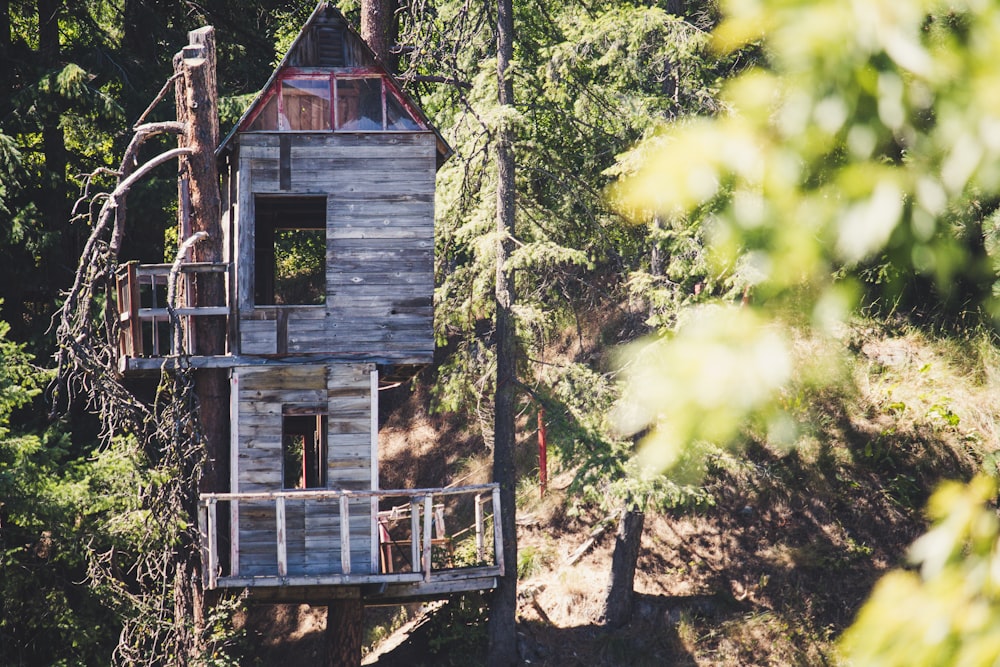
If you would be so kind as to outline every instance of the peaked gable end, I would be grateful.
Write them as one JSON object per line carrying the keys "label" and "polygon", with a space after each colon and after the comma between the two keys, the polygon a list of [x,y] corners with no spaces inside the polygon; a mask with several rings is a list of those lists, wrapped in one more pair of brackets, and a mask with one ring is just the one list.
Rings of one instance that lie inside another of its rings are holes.
{"label": "peaked gable end", "polygon": [[263,89],[219,147],[218,153],[225,153],[238,132],[409,132],[432,131],[437,139],[439,166],[452,153],[451,149],[413,101],[402,89],[396,79],[380,65],[372,51],[339,11],[326,2],[320,2]]}

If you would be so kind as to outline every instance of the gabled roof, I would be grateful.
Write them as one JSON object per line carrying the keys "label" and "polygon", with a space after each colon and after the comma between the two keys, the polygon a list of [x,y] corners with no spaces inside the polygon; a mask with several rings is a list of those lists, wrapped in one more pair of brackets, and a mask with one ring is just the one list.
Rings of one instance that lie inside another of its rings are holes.
{"label": "gabled roof", "polygon": [[431,124],[417,104],[405,92],[399,82],[378,59],[374,53],[340,11],[327,2],[321,1],[310,16],[270,78],[217,149],[216,154],[221,155],[232,149],[232,143],[235,137],[265,102],[274,87],[280,85],[281,73],[291,68],[308,68],[376,71],[384,76],[387,83],[417,117],[437,137],[438,165],[442,164],[453,152],[438,130]]}

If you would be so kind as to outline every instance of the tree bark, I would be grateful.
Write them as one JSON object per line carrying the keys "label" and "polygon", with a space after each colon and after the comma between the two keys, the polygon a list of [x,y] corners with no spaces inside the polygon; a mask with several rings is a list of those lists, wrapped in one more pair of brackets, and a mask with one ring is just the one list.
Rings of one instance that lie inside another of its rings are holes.
{"label": "tree bark", "polygon": [[[221,206],[215,152],[219,139],[214,28],[204,27],[189,33],[190,45],[174,57],[174,70],[182,76],[177,80],[176,95],[177,118],[184,126],[178,145],[194,151],[179,161],[179,243],[198,232],[206,232],[207,238],[192,249],[191,262],[221,262],[223,258],[223,236],[221,224]],[[228,491],[228,423],[229,411],[228,388],[225,371],[214,369],[197,370],[194,380],[199,409],[198,418],[205,446],[205,461],[198,487],[189,494],[186,510],[192,519],[197,518],[197,491]],[[204,618],[204,596],[201,586],[201,565],[197,548],[191,548],[184,562],[178,564],[175,586],[175,621],[193,657],[198,653]],[[195,318],[191,354],[210,355],[224,354],[226,346],[226,326],[224,318]],[[225,304],[225,292],[221,274],[202,274],[186,294],[188,304],[194,306]],[[180,628],[189,619],[193,621],[194,635],[186,636],[187,630]]]}
{"label": "tree bark", "polygon": [[378,59],[391,73],[395,74],[398,70],[398,55],[392,52],[398,38],[399,22],[396,13],[398,6],[398,0],[363,0],[361,8],[361,36],[375,54]]}
{"label": "tree bark", "polygon": [[[496,142],[497,165],[496,270],[495,300],[496,304],[496,350],[497,364],[494,435],[494,479],[500,486],[501,520],[505,571],[493,593],[488,627],[489,649],[488,664],[493,667],[506,667],[518,662],[516,632],[517,560],[514,445],[516,359],[514,322],[512,309],[515,298],[515,279],[513,270],[508,267],[508,258],[513,246],[515,215],[515,162],[513,150],[514,137],[511,128],[504,122],[498,127]],[[501,106],[511,106],[514,102],[511,63],[513,52],[513,17],[511,0],[498,0],[497,55],[498,101]]]}
{"label": "tree bark", "polygon": [[334,600],[329,603],[327,613],[327,625],[325,633],[326,652],[325,667],[349,667],[355,665],[360,665],[362,653],[363,607],[360,596],[351,598]]}
{"label": "tree bark", "polygon": [[601,623],[616,629],[626,624],[631,618],[634,588],[634,577],[644,522],[644,513],[634,509],[624,511],[619,523],[613,555],[610,577],[604,608],[601,617]]}
{"label": "tree bark", "polygon": [[[186,126],[178,145],[194,149],[194,153],[179,162],[179,239],[181,243],[196,232],[207,232],[207,240],[193,246],[191,262],[223,262],[223,233],[221,225],[221,203],[215,154],[219,139],[214,28],[206,27],[188,33],[192,46],[201,48],[174,56],[175,71],[184,73],[177,87],[178,120]],[[228,426],[229,412],[228,391],[225,370],[199,370],[195,379],[199,401],[199,416],[208,449],[201,487],[204,491],[224,491],[228,489]],[[189,353],[208,356],[225,354],[227,327],[224,317],[199,317],[194,320],[194,344]],[[201,274],[192,284],[192,289],[187,295],[188,303],[194,306],[217,306],[227,302],[222,274]]]}

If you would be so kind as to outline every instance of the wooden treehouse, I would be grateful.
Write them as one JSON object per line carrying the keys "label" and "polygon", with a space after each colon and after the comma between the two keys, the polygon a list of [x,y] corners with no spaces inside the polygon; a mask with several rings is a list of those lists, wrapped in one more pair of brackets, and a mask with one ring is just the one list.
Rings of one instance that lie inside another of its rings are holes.
{"label": "wooden treehouse", "polygon": [[[255,598],[276,601],[323,600],[351,590],[369,602],[405,600],[494,587],[503,570],[497,486],[388,490],[379,488],[378,399],[380,384],[408,376],[432,360],[434,194],[436,170],[451,150],[338,11],[320,4],[265,87],[217,150],[222,195],[223,262],[170,265],[125,265],[118,278],[122,372],[137,375],[173,362],[206,369],[225,369],[229,378],[229,488],[200,494],[200,519],[206,588],[248,587]],[[196,319],[225,317],[227,349],[220,355],[191,354]],[[183,300],[193,281],[222,274],[226,302],[186,308]],[[172,279],[181,300],[174,309],[184,335],[172,335],[166,298]]]}

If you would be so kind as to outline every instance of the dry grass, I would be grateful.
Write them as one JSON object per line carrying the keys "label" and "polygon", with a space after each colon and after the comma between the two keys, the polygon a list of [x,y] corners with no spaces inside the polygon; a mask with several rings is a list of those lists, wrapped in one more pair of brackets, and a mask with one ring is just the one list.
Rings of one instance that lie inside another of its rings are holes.
{"label": "dry grass", "polygon": [[[922,508],[933,487],[943,478],[969,478],[1000,446],[996,424],[1000,422],[1000,356],[982,340],[960,344],[913,331],[889,332],[868,324],[844,337],[849,351],[844,384],[835,389],[809,392],[800,410],[805,429],[795,449],[778,449],[762,441],[749,442],[742,455],[718,461],[706,482],[717,504],[706,510],[647,517],[635,581],[636,601],[632,623],[617,631],[597,625],[608,580],[615,531],[608,531],[578,564],[565,566],[566,558],[585,540],[600,514],[572,518],[564,512],[569,471],[555,476],[544,499],[530,479],[519,489],[519,545],[526,577],[520,583],[519,622],[524,657],[535,665],[650,665],[715,666],[832,664],[836,638],[850,623],[877,578],[903,561],[905,549],[925,529]],[[388,424],[382,435],[394,474],[409,482],[426,482],[429,469],[437,473],[435,484],[465,475],[478,481],[488,478],[489,455],[445,424],[416,411]],[[587,348],[575,334],[553,344],[560,354],[584,354]],[[390,656],[377,664],[395,665]]]}

